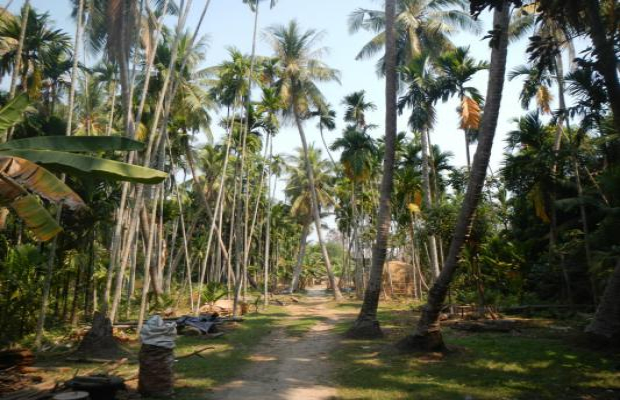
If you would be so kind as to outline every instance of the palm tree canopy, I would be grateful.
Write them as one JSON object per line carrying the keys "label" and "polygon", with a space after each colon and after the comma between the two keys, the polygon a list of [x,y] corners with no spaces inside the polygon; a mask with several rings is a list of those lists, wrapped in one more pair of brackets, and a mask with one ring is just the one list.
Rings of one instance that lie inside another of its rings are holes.
{"label": "palm tree canopy", "polygon": [[341,162],[344,168],[346,176],[351,180],[355,182],[361,182],[367,180],[371,174],[374,166],[378,161],[378,151],[377,146],[373,138],[368,135],[365,131],[359,130],[354,126],[348,126],[344,132],[343,136],[335,140],[331,147],[332,150],[342,150],[341,157]]}
{"label": "palm tree canopy", "polygon": [[[466,29],[478,34],[481,25],[471,17],[467,10],[467,2],[463,0],[398,0],[397,4],[396,31],[396,39],[397,65],[405,65],[414,57],[425,51],[435,57],[443,51],[454,47],[449,37],[459,29]],[[349,29],[352,34],[362,29],[376,34],[359,52],[356,59],[360,60],[372,57],[381,52],[385,45],[385,12],[381,10],[374,10],[359,8],[350,14],[349,21]],[[382,56],[377,65],[377,72],[382,76],[385,66]]]}
{"label": "palm tree canopy", "polygon": [[303,31],[297,22],[293,20],[287,25],[276,25],[269,28],[266,32],[266,38],[272,46],[279,65],[280,75],[275,83],[281,98],[286,107],[283,111],[286,116],[295,114],[302,117],[308,117],[311,109],[317,109],[327,104],[317,85],[318,82],[340,82],[340,73],[335,69],[331,68],[321,61],[321,57],[328,50],[323,47],[316,47],[322,38],[324,34],[311,29]]}
{"label": "palm tree canopy", "polygon": [[[21,56],[22,60],[22,71],[19,71],[22,76],[35,75],[42,76],[44,68],[50,68],[63,59],[70,59],[71,43],[69,35],[59,29],[55,29],[51,26],[52,22],[49,13],[40,14],[31,7],[28,14],[25,39]],[[4,49],[0,57],[0,74],[7,74],[12,71],[17,56],[19,37],[20,37],[22,16],[16,16],[6,20],[0,26],[0,48]]]}
{"label": "palm tree canopy", "polygon": [[317,110],[311,113],[311,117],[318,117],[319,119],[317,126],[320,129],[326,129],[329,131],[333,131],[336,127],[336,111],[332,108],[331,104],[320,105]]}
{"label": "palm tree canopy", "polygon": [[292,208],[292,212],[298,219],[308,222],[312,220],[312,213],[311,204],[312,194],[310,187],[309,180],[306,173],[306,163],[309,162],[314,174],[315,187],[317,195],[318,201],[320,207],[327,207],[333,204],[333,178],[331,164],[326,160],[322,158],[322,153],[320,149],[313,146],[309,146],[308,151],[308,159],[304,155],[303,149],[297,148],[295,154],[287,157],[286,164],[286,171],[288,175],[287,183],[285,189],[285,195],[291,200]]}
{"label": "palm tree canopy", "polygon": [[[253,12],[255,12],[257,8],[257,7],[261,1],[266,1],[264,0],[243,0],[243,3],[248,5]],[[270,8],[274,8],[277,3],[278,0],[269,0],[270,4]]]}
{"label": "palm tree canopy", "polygon": [[348,95],[343,99],[342,103],[346,108],[344,119],[347,122],[355,123],[358,127],[362,128],[366,127],[366,111],[375,111],[377,108],[375,104],[365,98],[366,93],[363,89],[362,91],[355,92]]}
{"label": "palm tree canopy", "polygon": [[431,63],[430,57],[426,54],[422,54],[413,58],[407,66],[400,68],[401,77],[406,85],[405,93],[398,101],[398,107],[401,114],[406,106],[412,109],[409,124],[413,130],[421,130],[432,129],[436,121],[436,114],[435,103],[440,99],[446,101],[450,94],[450,87],[449,82],[437,75],[436,71]]}

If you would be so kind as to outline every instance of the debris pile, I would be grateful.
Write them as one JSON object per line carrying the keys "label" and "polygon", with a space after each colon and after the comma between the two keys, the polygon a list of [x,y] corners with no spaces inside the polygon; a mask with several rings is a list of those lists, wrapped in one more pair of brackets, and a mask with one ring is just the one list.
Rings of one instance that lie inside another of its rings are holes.
{"label": "debris pile", "polygon": [[176,326],[175,322],[167,323],[159,316],[152,316],[145,324],[142,328],[140,334],[142,345],[139,354],[139,358],[138,391],[143,395],[157,397],[166,397],[173,394],[174,377],[172,368],[174,363],[174,355],[173,350],[175,346]]}

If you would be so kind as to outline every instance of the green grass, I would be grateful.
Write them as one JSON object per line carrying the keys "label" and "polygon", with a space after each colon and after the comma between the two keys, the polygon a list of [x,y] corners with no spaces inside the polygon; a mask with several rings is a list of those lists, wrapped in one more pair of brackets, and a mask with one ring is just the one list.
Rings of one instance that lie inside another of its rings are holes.
{"label": "green grass", "polygon": [[305,335],[312,327],[321,322],[326,320],[327,318],[320,316],[312,316],[308,317],[304,317],[292,319],[288,320],[284,325],[286,334],[293,337],[300,337]]}
{"label": "green grass", "polygon": [[[179,336],[176,341],[175,357],[181,357],[208,346],[215,347],[200,353],[202,357],[194,356],[180,359],[174,364],[175,378],[175,400],[183,400],[206,399],[213,388],[229,381],[237,375],[249,362],[248,357],[259,343],[261,339],[275,329],[279,329],[285,322],[286,312],[283,307],[271,306],[259,314],[251,313],[243,317],[244,321],[226,330],[226,334],[216,339],[207,339],[189,336]],[[80,374],[95,372],[94,370],[101,368],[102,364],[76,363],[67,362],[64,355],[52,354],[40,355],[37,365],[46,368],[46,377],[59,381],[69,380],[79,370]],[[126,378],[133,376],[137,373],[137,353],[139,349],[138,341],[123,345],[128,353],[129,362],[116,370],[113,373]],[[135,379],[131,384],[136,384]]]}
{"label": "green grass", "polygon": [[[385,339],[377,341],[354,341],[343,338],[331,357],[334,367],[334,374],[330,379],[339,389],[339,400],[379,399],[383,400],[408,399],[425,400],[462,399],[581,399],[618,400],[620,392],[620,355],[588,351],[572,344],[569,334],[560,330],[550,329],[549,325],[571,325],[571,321],[534,320],[533,326],[516,334],[492,333],[466,333],[444,329],[446,341],[454,350],[446,355],[434,354],[424,356],[399,354],[392,345],[412,329],[415,319],[410,303],[382,303],[378,317],[387,335]],[[215,347],[197,356],[180,359],[175,365],[176,380],[175,387],[177,400],[209,399],[212,389],[233,379],[251,363],[249,357],[255,350],[261,339],[276,329],[283,329],[288,336],[301,337],[326,317],[316,315],[289,318],[286,308],[273,306],[260,313],[247,315],[244,322],[229,328],[225,336],[212,340],[182,336],[178,338],[175,356],[180,357],[207,346]],[[40,358],[39,366],[51,367],[50,377],[61,381],[71,377],[78,369],[83,374],[101,365],[69,363],[58,355]],[[137,370],[136,356],[139,344],[134,342],[125,346],[130,353],[130,362],[114,372],[123,377],[133,376]],[[357,310],[360,305],[357,301],[329,305],[338,309]],[[342,333],[349,327],[350,321],[336,325],[335,333]],[[571,332],[577,332],[577,324]]]}
{"label": "green grass", "polygon": [[211,389],[230,380],[243,369],[248,362],[248,356],[263,337],[279,326],[286,315],[281,307],[269,307],[265,313],[247,315],[244,322],[239,324],[232,330],[222,337],[212,341],[208,341],[195,337],[181,337],[177,342],[176,356],[181,356],[191,353],[205,346],[213,344],[216,348],[201,354],[204,358],[194,356],[180,360],[175,366],[175,400],[185,400],[205,398]]}
{"label": "green grass", "polygon": [[[400,306],[390,306],[390,310],[383,308],[379,315],[382,325],[389,332],[385,340],[373,341],[356,341],[343,339],[339,348],[332,356],[337,368],[336,380],[339,385],[339,394],[342,399],[421,399],[494,399],[617,399],[620,393],[620,357],[611,354],[591,352],[569,344],[567,338],[549,334],[537,329],[516,335],[483,333],[465,334],[448,329],[444,330],[446,342],[455,349],[447,355],[401,355],[394,349],[393,344],[396,340],[406,334],[412,325],[411,313],[394,313]],[[349,326],[343,323],[337,329],[342,332]],[[581,397],[589,394],[595,397]]]}

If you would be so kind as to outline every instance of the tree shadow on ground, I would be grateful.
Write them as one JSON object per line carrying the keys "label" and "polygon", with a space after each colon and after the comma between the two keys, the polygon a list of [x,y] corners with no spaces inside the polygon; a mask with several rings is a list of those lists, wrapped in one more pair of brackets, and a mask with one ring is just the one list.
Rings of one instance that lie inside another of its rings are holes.
{"label": "tree shadow on ground", "polygon": [[277,328],[283,318],[287,317],[287,313],[275,312],[264,314],[254,314],[249,316],[241,323],[237,324],[229,330],[220,338],[212,340],[206,340],[199,337],[180,337],[177,341],[175,356],[180,357],[207,346],[212,345],[216,348],[208,350],[198,356],[194,356],[179,360],[174,366],[176,383],[175,381],[176,400],[205,399],[214,387],[230,381],[247,363],[251,362],[248,358],[252,351],[262,338]]}
{"label": "tree shadow on ground", "polygon": [[401,355],[392,345],[407,333],[405,327],[412,327],[413,321],[398,321],[384,315],[382,319],[387,332],[387,337],[380,341],[357,341],[342,339],[340,347],[333,357],[339,365],[338,376],[343,399],[400,399],[404,398],[427,399],[581,399],[620,399],[620,356],[603,353],[594,353],[572,347],[564,338],[545,335],[541,338],[521,335],[517,332],[509,333],[485,333],[465,334],[444,330],[446,341],[454,349],[447,354],[415,355]]}

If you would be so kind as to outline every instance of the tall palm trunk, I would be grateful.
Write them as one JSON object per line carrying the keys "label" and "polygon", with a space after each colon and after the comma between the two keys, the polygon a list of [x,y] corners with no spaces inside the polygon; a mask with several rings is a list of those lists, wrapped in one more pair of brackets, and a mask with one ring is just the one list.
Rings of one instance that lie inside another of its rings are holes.
{"label": "tall palm trunk", "polygon": [[[243,174],[243,167],[245,163],[247,154],[246,142],[250,129],[249,117],[251,108],[251,97],[253,82],[253,76],[256,60],[256,50],[258,27],[260,5],[260,1],[256,1],[254,11],[254,20],[250,61],[250,68],[247,75],[248,87],[248,93],[245,100],[246,110],[245,126],[243,133],[243,148],[241,174]],[[244,206],[244,221],[243,225],[244,229],[243,236],[243,279],[247,278],[248,261],[249,257],[251,236],[249,225],[250,184],[249,186],[250,170],[248,165],[245,195],[243,200]],[[243,179],[241,183],[243,186]]]}
{"label": "tall palm trunk", "polygon": [[[355,268],[355,277],[354,275],[355,282],[356,296],[359,300],[363,299],[365,287],[364,288],[363,266],[365,257],[362,246],[360,245],[359,234],[359,222],[357,214],[356,197],[356,187],[354,182],[352,180],[351,199],[352,222],[353,228],[353,240],[350,242],[354,245],[349,247],[349,253],[351,253],[351,248],[353,248]],[[360,268],[359,257],[361,251],[362,266]]]}
{"label": "tall palm trunk", "polygon": [[[142,166],[150,167],[152,151],[156,148],[163,138],[163,134],[157,134],[160,126],[160,119],[163,113],[164,120],[162,126],[166,126],[168,114],[164,110],[165,99],[174,98],[176,89],[172,77],[177,61],[180,36],[184,28],[191,6],[191,1],[186,3],[185,7],[179,14],[168,67],[169,73],[165,75],[164,81],[159,93],[153,119],[150,130],[149,138]],[[119,207],[117,213],[117,221],[112,244],[110,262],[104,295],[104,310],[107,311],[115,270],[121,248],[122,217],[124,213],[126,196],[128,189],[128,184],[124,184]],[[131,220],[138,218],[144,194],[144,185],[137,184],[134,206]],[[127,131],[130,137],[134,138],[135,134],[131,104],[125,110]],[[132,90],[129,84],[128,75],[123,78],[123,60],[121,60],[121,86],[123,86],[123,80],[127,78],[128,93],[123,88],[123,96],[128,95]],[[196,29],[199,28],[210,3],[210,0],[205,5]],[[187,53],[182,59],[181,71],[187,59]],[[196,35],[195,31],[189,46],[193,45]],[[129,163],[133,162],[133,152],[129,157]],[[147,199],[150,191],[147,190]],[[122,39],[126,41],[125,34]],[[124,72],[128,74],[128,69]],[[148,229],[148,226],[142,229]]]}
{"label": "tall palm trunk", "polygon": [[[36,349],[40,349],[42,341],[48,304],[54,266],[56,255],[58,235],[53,240],[51,245],[43,290],[42,301],[35,334],[35,340],[34,344]],[[69,97],[68,114],[67,125],[65,135],[71,137],[74,104],[77,81],[79,50],[79,46],[81,39],[83,20],[84,0],[80,0],[79,3],[75,42],[73,63],[71,75],[71,83]],[[59,204],[56,217],[57,222],[60,221],[63,206]],[[27,0],[26,5],[26,19],[29,7],[29,1]],[[61,178],[64,182],[65,178],[63,174]],[[18,52],[18,58],[22,55]]]}
{"label": "tall palm trunk", "polygon": [[[424,190],[424,200],[426,207],[430,210],[433,205],[431,185],[430,172],[429,147],[427,132],[421,132],[422,160],[422,174]],[[440,272],[437,248],[437,241],[435,235],[428,235],[428,242],[431,270],[434,280],[438,277]]]}
{"label": "tall palm trunk", "polygon": [[322,142],[326,150],[326,152],[332,163],[334,167],[335,170],[336,168],[336,163],[331,153],[324,136],[324,132],[322,124],[319,121],[319,129]]}
{"label": "tall palm trunk", "polygon": [[24,4],[23,9],[18,46],[16,54],[16,58],[12,74],[9,92],[9,98],[13,98],[15,96],[17,85],[17,81],[22,68],[22,57],[23,49],[25,41],[29,15],[30,9],[30,0],[26,0]]}
{"label": "tall palm trunk", "polygon": [[[139,314],[137,331],[140,333],[144,319],[148,307],[147,302],[148,294],[150,289],[152,278],[151,271],[153,267],[151,264],[154,241],[155,231],[154,227],[156,222],[156,218],[158,205],[158,201],[153,201],[151,219],[150,221],[144,217],[140,223],[149,227],[147,236],[143,239],[147,240],[147,249],[144,260],[143,283],[142,294]],[[158,187],[155,191],[156,193],[154,197],[158,200],[158,190],[162,187]],[[143,206],[144,211],[143,215],[146,215],[146,210]]]}
{"label": "tall palm trunk", "polygon": [[[23,12],[20,30],[20,33],[15,63],[12,75],[9,92],[9,99],[12,99],[15,95],[17,86],[17,82],[22,66],[22,54],[25,40],[30,8],[30,0],[26,0],[23,8]],[[8,141],[11,137],[14,129],[12,126],[8,131],[3,133],[2,142]]]}
{"label": "tall palm trunk", "polygon": [[321,226],[321,220],[319,208],[318,197],[315,185],[314,174],[308,158],[308,146],[304,129],[300,114],[296,109],[294,115],[295,121],[299,132],[306,161],[305,164],[311,195],[311,204],[314,221],[317,232],[317,236],[322,253],[329,281],[334,293],[334,297],[338,302],[343,298],[336,282],[329,256],[323,237]]}
{"label": "tall palm trunk", "polygon": [[271,163],[273,152],[273,139],[270,143],[268,171],[267,198],[268,203],[267,206],[267,211],[265,219],[266,226],[265,239],[265,245],[263,265],[264,279],[263,285],[264,285],[264,305],[266,308],[269,304],[269,282],[268,284],[269,276],[271,241],[271,222],[272,200],[272,189],[271,185],[272,181],[271,170]]}
{"label": "tall palm trunk", "polygon": [[469,131],[467,128],[465,131],[464,129],[465,147],[466,152],[467,172],[471,174],[471,163],[470,146],[469,142],[470,136]]}
{"label": "tall palm trunk", "polygon": [[381,289],[383,270],[386,256],[388,240],[391,222],[391,209],[390,204],[393,187],[393,181],[395,154],[395,144],[397,125],[396,97],[397,89],[396,63],[395,20],[396,0],[386,0],[385,4],[386,20],[386,45],[385,60],[386,70],[385,74],[386,80],[385,154],[377,220],[377,232],[372,257],[370,275],[361,310],[353,326],[348,330],[348,335],[354,337],[366,337],[370,338],[383,336],[377,317],[377,311]]}
{"label": "tall palm trunk", "polygon": [[415,241],[415,214],[410,212],[410,227],[409,225],[411,240],[411,264],[413,268],[412,282],[414,299],[418,299],[421,298],[421,291],[418,291],[418,272],[417,255],[417,251]]}
{"label": "tall palm trunk", "polygon": [[113,79],[109,86],[110,107],[110,111],[108,116],[108,120],[106,126],[106,131],[105,136],[110,136],[112,131],[113,126],[115,109],[116,97],[116,81]]}
{"label": "tall palm trunk", "polygon": [[506,61],[508,50],[508,28],[510,20],[510,1],[504,1],[494,10],[493,25],[497,31],[492,49],[485,109],[483,115],[480,133],[480,139],[473,163],[471,175],[444,267],[429,293],[428,301],[423,310],[415,331],[399,343],[402,348],[408,350],[441,350],[445,349],[439,322],[439,315],[448,292],[449,286],[457,268],[460,254],[469,234],[485,181],[498,119],[503,88],[505,79]]}
{"label": "tall palm trunk", "polygon": [[305,222],[303,226],[300,239],[300,243],[298,255],[297,262],[293,271],[290,290],[292,293],[298,290],[299,282],[303,266],[303,261],[305,256],[305,252],[307,244],[307,238],[309,234],[310,230],[310,223]]}
{"label": "tall palm trunk", "polygon": [[[225,156],[220,179],[220,184],[216,200],[216,207],[214,213],[215,217],[221,215],[224,207],[224,200],[223,196],[225,188],[225,182],[230,156],[230,151],[232,143],[233,130],[233,121],[231,119],[227,127],[227,131],[228,137],[225,152]],[[205,254],[209,254],[210,250],[214,231],[216,227],[217,218],[212,220],[209,231],[206,250]],[[202,287],[204,283],[204,275],[201,275],[199,279],[198,304],[195,311],[197,314],[200,308],[202,292]],[[236,99],[233,105],[233,110],[236,110]],[[205,262],[206,264],[206,257]]]}

